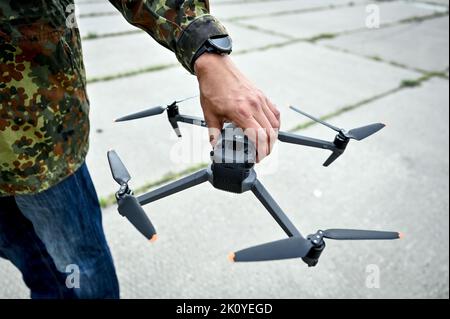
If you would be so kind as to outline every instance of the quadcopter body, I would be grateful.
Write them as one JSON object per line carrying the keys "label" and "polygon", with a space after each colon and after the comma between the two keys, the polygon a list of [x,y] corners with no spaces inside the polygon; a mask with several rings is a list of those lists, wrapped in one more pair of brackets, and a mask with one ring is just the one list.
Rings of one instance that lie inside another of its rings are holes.
{"label": "quadcopter body", "polygon": [[[211,164],[206,168],[173,182],[139,196],[135,197],[127,185],[131,177],[115,151],[108,151],[108,158],[113,177],[119,184],[120,188],[116,195],[119,213],[127,218],[144,236],[152,241],[156,239],[156,231],[144,211],[142,206],[208,181],[214,188],[239,194],[250,190],[263,205],[286,234],[288,238],[252,247],[230,254],[229,259],[238,262],[264,261],[294,258],[300,258],[309,266],[316,266],[325,246],[324,238],[339,240],[382,240],[397,239],[401,237],[401,233],[395,232],[342,229],[319,230],[315,233],[304,237],[291,221],[259,180],[254,169],[257,153],[255,145],[242,130],[231,123],[227,123],[222,130],[217,142],[210,154]],[[380,123],[373,124],[348,131],[336,127],[312,116],[296,108],[290,107],[294,110],[334,130],[337,134],[332,142],[280,131],[277,138],[283,142],[328,150],[332,152],[323,165],[328,166],[343,154],[351,139],[362,140],[382,129],[384,125]],[[179,114],[177,101],[165,107],[153,108],[118,119],[117,122],[131,120],[160,114],[167,110],[169,122],[178,136],[182,137],[177,122],[187,123],[207,127],[207,123],[201,118]]]}

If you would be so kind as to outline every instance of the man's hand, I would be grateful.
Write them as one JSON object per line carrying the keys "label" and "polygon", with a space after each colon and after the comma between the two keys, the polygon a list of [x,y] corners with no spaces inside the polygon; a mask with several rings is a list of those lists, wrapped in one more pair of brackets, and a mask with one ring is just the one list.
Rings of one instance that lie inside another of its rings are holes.
{"label": "man's hand", "polygon": [[242,74],[233,63],[229,56],[222,56],[215,54],[205,53],[196,60],[194,67],[199,83],[201,105],[209,130],[211,144],[215,144],[225,121],[232,122],[244,130],[245,134],[255,143],[258,151],[258,162],[270,153],[277,138],[277,133],[280,126],[280,114],[275,105]]}

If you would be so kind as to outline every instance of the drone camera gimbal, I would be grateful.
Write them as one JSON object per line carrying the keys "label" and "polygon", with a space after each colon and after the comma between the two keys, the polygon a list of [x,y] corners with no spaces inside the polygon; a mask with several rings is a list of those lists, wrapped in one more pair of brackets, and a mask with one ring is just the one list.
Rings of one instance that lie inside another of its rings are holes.
{"label": "drone camera gimbal", "polygon": [[[109,162],[114,179],[121,186],[116,195],[119,213],[129,220],[146,238],[154,240],[156,236],[155,229],[142,208],[142,206],[208,181],[214,188],[235,193],[242,193],[250,190],[267,210],[286,234],[288,238],[248,248],[231,254],[230,259],[237,262],[243,262],[276,260],[292,258],[301,258],[309,267],[316,266],[325,246],[324,238],[339,240],[389,240],[401,238],[401,234],[397,232],[363,230],[337,229],[320,230],[313,234],[304,237],[294,225],[258,179],[254,167],[257,152],[254,143],[240,130],[232,124],[227,124],[223,129],[217,142],[210,154],[211,160],[210,166],[197,172],[139,196],[135,197],[128,186],[130,175],[115,151],[108,151]],[[309,118],[330,128],[337,132],[335,139],[331,142],[280,131],[278,137],[280,141],[300,145],[330,150],[332,153],[323,165],[328,166],[343,154],[351,138],[360,141],[377,132],[385,126],[380,123],[373,124],[348,131],[336,127],[312,116],[296,108],[290,107],[295,111],[301,113]],[[207,123],[203,119],[180,114],[178,107],[179,100],[165,107],[156,107],[118,119],[117,121],[124,121],[156,115],[167,111],[169,121],[177,136],[182,137],[177,122],[187,123],[207,127]]]}

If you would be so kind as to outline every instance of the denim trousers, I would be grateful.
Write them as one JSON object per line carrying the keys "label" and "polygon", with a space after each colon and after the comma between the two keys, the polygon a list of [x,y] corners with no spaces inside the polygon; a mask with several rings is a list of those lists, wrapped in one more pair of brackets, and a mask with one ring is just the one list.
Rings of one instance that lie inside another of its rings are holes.
{"label": "denim trousers", "polygon": [[96,192],[85,162],[76,172],[52,188],[37,194],[0,197],[0,256],[8,260],[20,270],[25,283],[30,290],[31,298],[63,298],[78,299],[119,298],[119,286],[112,257],[103,231],[101,211]]}

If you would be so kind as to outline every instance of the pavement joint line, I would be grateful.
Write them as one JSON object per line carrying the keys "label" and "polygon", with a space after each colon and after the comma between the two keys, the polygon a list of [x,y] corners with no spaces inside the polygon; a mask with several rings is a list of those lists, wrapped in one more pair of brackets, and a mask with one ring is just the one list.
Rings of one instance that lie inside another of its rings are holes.
{"label": "pavement joint line", "polygon": [[[288,15],[323,11],[348,7],[367,5],[368,2],[355,3],[355,2],[350,0],[348,3],[340,4],[332,4],[324,6],[308,8],[293,10],[287,10],[271,12],[260,14],[251,15],[239,16],[228,18],[221,19],[221,21],[228,21],[230,22],[239,20],[252,19],[263,17],[271,17]],[[113,11],[95,12],[82,13],[78,15],[80,19],[87,18],[99,17],[108,16],[114,16],[122,14],[118,10]],[[253,3],[266,2],[275,2],[272,0],[266,1],[255,1],[243,3],[238,3],[241,4]],[[233,4],[231,3],[222,3],[225,4]],[[216,5],[220,3],[215,3]]]}
{"label": "pavement joint line", "polygon": [[222,21],[233,22],[243,20],[247,20],[266,17],[273,17],[291,15],[306,13],[326,11],[350,7],[367,5],[368,2],[362,2],[357,4],[352,1],[342,4],[333,4],[317,7],[307,8],[292,10],[287,10],[271,12],[259,14],[232,17],[232,18],[221,19]]}
{"label": "pavement joint line", "polygon": [[[448,10],[445,12],[436,12],[430,15],[413,17],[400,20],[388,23],[384,23],[381,28],[386,28],[391,27],[397,25],[415,22],[422,22],[430,19],[448,16],[449,13]],[[85,36],[81,40],[86,41],[93,40],[111,37],[126,36],[136,34],[145,31],[138,29],[134,30],[130,30],[118,32],[105,33],[101,34],[97,34],[94,32],[89,33]],[[289,39],[297,40],[298,38],[293,37],[289,35],[271,30],[264,29],[258,26],[250,25],[244,23],[240,23],[239,20],[230,20],[224,19],[223,21],[229,22],[241,27],[267,34],[275,35],[281,37]],[[328,33],[337,36],[359,32],[368,30],[364,27],[351,30],[343,31],[335,33]]]}
{"label": "pavement joint line", "polygon": [[[396,87],[349,105],[344,106],[332,112],[320,117],[320,119],[326,121],[371,103],[375,101],[396,93],[402,90],[414,88],[431,79],[437,77],[441,78],[444,77],[448,79],[445,73],[446,71],[441,72],[431,72],[415,79],[402,80],[399,85]],[[149,182],[135,189],[135,194],[140,194],[157,187],[183,177],[196,171],[206,168],[209,164],[207,163],[201,163],[189,167],[179,172],[169,172],[165,174],[160,178],[152,182]],[[115,194],[110,194],[99,199],[100,205],[103,209],[114,205],[116,201]],[[286,131],[293,133],[308,128],[319,123],[311,121],[306,121]]]}
{"label": "pavement joint line", "polygon": [[[287,10],[254,15],[238,16],[230,18],[220,19],[223,21],[227,21],[231,22],[236,21],[249,19],[253,19],[263,17],[272,17],[279,16],[323,11],[342,8],[346,7],[361,6],[366,5],[373,2],[367,1],[355,3],[355,2],[351,0],[347,3],[341,4],[332,4],[325,6],[292,10],[289,11]],[[116,10],[111,10],[113,11],[97,12],[81,13],[78,18],[87,18],[107,16],[111,16],[120,15],[120,12]],[[259,0],[243,1],[238,0],[231,2],[220,2],[213,4],[216,6],[249,4],[253,3],[276,2],[273,0]],[[414,3],[420,3],[432,5],[439,7],[445,8],[449,8],[449,6],[445,4],[441,4],[430,1],[407,1]],[[86,1],[81,4],[91,4],[102,3],[96,1]],[[278,0],[281,1],[291,1],[289,0]],[[384,1],[379,1],[375,0],[375,2],[382,2]]]}
{"label": "pavement joint line", "polygon": [[86,79],[89,84],[100,82],[105,82],[123,78],[136,76],[142,74],[148,73],[165,70],[176,67],[180,66],[179,65],[178,63],[172,63],[168,64],[163,64],[146,67],[142,68],[119,73],[100,76],[90,78]]}
{"label": "pavement joint line", "polygon": [[[419,16],[415,16],[391,22],[381,24],[380,28],[378,30],[392,27],[404,24],[413,23],[420,23],[425,21],[442,17],[450,15],[448,10],[445,12],[435,12],[429,15]],[[303,38],[294,38],[289,35],[282,33],[277,32],[280,36],[284,35],[285,38],[292,38],[293,40],[315,42],[322,39],[322,35],[326,35],[326,38],[335,37],[363,32],[369,30],[367,27],[363,27],[359,28],[332,33],[333,32],[320,34],[311,37]],[[272,30],[268,30],[261,27],[238,22],[234,21],[233,23],[245,28],[247,28],[264,33],[271,34]]]}
{"label": "pavement joint line", "polygon": [[[229,18],[220,19],[221,21],[228,22],[232,22],[236,23],[238,21],[258,18],[263,17],[272,17],[288,15],[292,15],[304,13],[317,12],[331,10],[348,7],[359,6],[365,5],[370,2],[366,2],[356,3],[350,0],[348,3],[335,5],[330,3],[330,5],[313,8],[307,8],[295,10],[286,10],[261,14],[244,16],[240,16]],[[101,34],[91,33],[84,37],[83,36],[83,40],[92,40],[105,37],[110,37],[128,35],[137,33],[143,30],[131,30],[129,31],[107,33]],[[119,15],[121,13],[117,11],[112,11],[110,12],[86,13],[78,15],[80,18],[84,18]],[[287,38],[293,38],[293,37],[270,30],[260,30],[266,33],[275,35]],[[241,25],[242,27],[246,27],[250,29],[253,27],[246,25]],[[273,0],[262,1],[265,2],[273,2]],[[247,3],[257,2],[259,1],[251,1]],[[289,0],[282,0],[287,1]]]}
{"label": "pavement joint line", "polygon": [[[402,80],[398,86],[370,97],[349,105],[344,106],[332,112],[320,117],[320,119],[326,121],[330,119],[363,106],[371,103],[378,100],[405,89],[411,88],[418,87],[423,83],[433,78],[444,78],[448,80],[448,78],[444,70],[440,72],[431,72],[424,74],[417,78],[413,79],[406,79]],[[287,131],[294,132],[305,129],[318,123],[312,121],[307,121],[296,126]]]}
{"label": "pavement joint line", "polygon": [[390,65],[399,68],[420,73],[425,74],[429,73],[436,72],[436,71],[422,69],[406,65],[396,61],[391,60],[387,60],[377,55],[370,55],[362,54],[352,51],[348,49],[335,46],[327,44],[322,44],[322,47],[326,48],[333,51],[337,51],[355,56],[365,58],[374,61]]}
{"label": "pavement joint line", "polygon": [[238,21],[228,21],[228,23],[235,24],[233,25],[238,26],[246,29],[255,31],[263,33],[266,35],[271,35],[280,37],[286,39],[293,40],[298,39],[294,37],[277,31],[265,29],[258,26],[252,25],[248,25],[241,23]]}
{"label": "pavement joint line", "polygon": [[112,37],[116,37],[132,35],[140,33],[145,31],[140,29],[136,29],[134,30],[130,30],[118,32],[114,32],[108,33],[98,34],[94,32],[91,32],[87,34],[88,35],[82,37],[82,41],[87,41],[91,40],[102,39]]}
{"label": "pavement joint line", "polygon": [[[269,44],[255,48],[241,50],[234,53],[234,55],[241,55],[256,52],[260,52],[272,49],[285,47],[291,45],[301,42],[307,42],[315,44],[321,40],[335,38],[344,35],[355,34],[361,32],[367,31],[367,28],[360,28],[356,29],[334,33],[324,33],[306,38],[294,38],[284,35],[288,40]],[[147,73],[155,72],[177,67],[179,64],[174,63],[170,64],[165,64],[150,66],[135,70],[95,77],[87,80],[88,83],[105,82]],[[348,50],[325,45],[321,45],[322,48],[332,49],[364,58],[388,64],[396,67],[403,68],[407,70],[419,72],[425,74],[431,71],[406,66],[397,62],[385,60],[379,57],[368,56],[355,53]],[[428,20],[440,18],[444,16],[448,16],[448,12],[437,12],[430,15],[419,17],[413,17],[386,24],[381,28],[388,28],[404,24],[412,23],[411,20],[415,23],[420,23]],[[254,27],[250,28],[256,31],[261,31],[260,27]],[[245,27],[249,27],[236,22],[231,22],[237,25]],[[281,35],[276,33],[271,35]],[[141,30],[137,30],[137,32],[141,32]]]}

